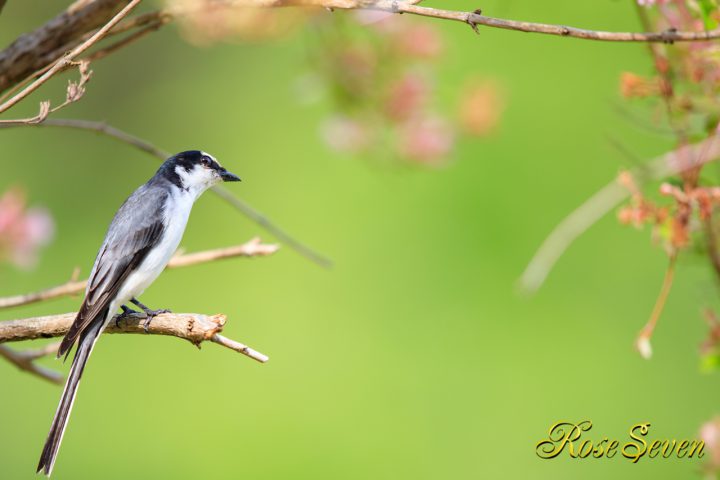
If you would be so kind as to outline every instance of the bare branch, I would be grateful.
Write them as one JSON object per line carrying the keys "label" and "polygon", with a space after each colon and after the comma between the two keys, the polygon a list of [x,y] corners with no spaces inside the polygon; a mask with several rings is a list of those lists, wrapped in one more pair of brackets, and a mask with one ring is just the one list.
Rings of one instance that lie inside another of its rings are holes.
{"label": "bare branch", "polygon": [[[699,32],[681,32],[673,30],[646,33],[598,31],[560,25],[510,20],[485,16],[478,9],[472,12],[466,11],[445,10],[417,5],[420,0],[253,0],[224,0],[213,5],[224,4],[230,7],[286,7],[291,6],[320,7],[330,9],[362,9],[377,10],[400,14],[406,13],[420,16],[460,22],[470,25],[477,33],[477,25],[494,28],[599,41],[632,42],[653,42],[668,43],[688,41],[706,41],[720,38],[720,28]],[[165,13],[177,16],[192,14],[196,7],[167,9]]]}
{"label": "bare branch", "polygon": [[125,2],[121,0],[96,0],[90,1],[84,0],[75,2],[60,14],[35,30],[20,36],[10,45],[0,52],[0,91],[3,91],[35,72],[42,69],[55,60],[64,52],[68,51],[77,44],[77,40],[87,32],[103,25],[117,13]]}
{"label": "bare branch", "polygon": [[10,308],[39,302],[61,297],[75,295],[84,291],[88,280],[76,281],[71,280],[61,285],[36,292],[0,298],[0,308]]}
{"label": "bare branch", "polygon": [[[229,7],[259,7],[263,8],[298,6],[332,9],[370,9],[399,14],[404,13],[465,23],[477,31],[478,26],[600,41],[669,43],[691,41],[706,41],[720,38],[720,29],[695,32],[680,32],[672,30],[645,33],[598,31],[558,25],[519,21],[483,16],[478,9],[474,12],[448,10],[419,6],[419,0],[221,0],[211,3],[216,8],[222,5]],[[77,47],[80,42],[86,42],[100,31],[92,31],[103,24],[114,15],[124,2],[120,0],[79,0],[64,12],[37,29],[20,37],[0,54],[0,91],[5,90],[25,78],[31,78],[58,59],[62,60],[62,53]],[[114,35],[138,28],[138,32],[99,53],[94,54],[92,58],[100,58],[136,40],[150,31],[155,30],[177,17],[190,16],[203,7],[201,5],[175,7],[141,14],[112,27],[106,34]]]}
{"label": "bare branch", "polygon": [[299,241],[282,229],[275,223],[266,216],[246,202],[232,194],[228,189],[220,185],[212,187],[213,192],[236,209],[252,220],[278,239],[283,243],[311,261],[324,268],[331,268],[333,264],[332,260],[315,251]]}
{"label": "bare branch", "polygon": [[33,92],[54,75],[68,65],[72,63],[75,59],[103,37],[107,32],[134,9],[139,4],[141,0],[131,0],[128,4],[91,37],[57,60],[51,68],[12,97],[4,102],[0,107],[0,113],[1,113],[11,108],[24,98]]}
{"label": "bare branch", "polygon": [[[519,281],[520,289],[527,293],[533,293],[539,289],[559,258],[576,239],[596,222],[631,194],[628,190],[614,180],[596,193],[562,220],[544,241],[527,266]],[[716,160],[720,158],[720,144],[717,134],[695,145],[687,145],[665,154],[653,160],[645,167],[632,170],[631,175],[639,182],[643,183],[686,171]]]}
{"label": "bare branch", "polygon": [[29,118],[13,120],[0,120],[0,126],[11,126],[34,125],[44,122],[50,114],[54,113],[71,104],[80,100],[84,95],[86,90],[85,87],[90,80],[92,72],[89,68],[89,60],[82,60],[78,62],[72,62],[72,65],[77,66],[81,78],[76,82],[72,80],[68,82],[66,93],[66,98],[64,102],[52,108],[50,101],[44,101],[40,102],[40,108],[39,112],[36,116]]}
{"label": "bare branch", "polygon": [[162,161],[169,157],[170,153],[157,147],[150,143],[140,138],[118,129],[104,122],[72,119],[47,119],[47,120],[35,126],[42,127],[52,127],[67,128],[90,131],[107,136],[138,149],[153,156]]}
{"label": "bare branch", "polygon": [[215,333],[210,339],[212,342],[243,354],[260,362],[264,363],[268,361],[269,357],[241,343]]}
{"label": "bare branch", "polygon": [[31,373],[56,384],[62,384],[64,379],[61,373],[43,367],[36,364],[35,360],[41,357],[55,354],[61,342],[56,342],[39,349],[20,351],[16,351],[5,345],[0,345],[0,356],[24,371]]}
{"label": "bare branch", "polygon": [[236,246],[198,252],[190,254],[185,254],[175,255],[168,264],[168,268],[175,268],[189,266],[213,261],[222,259],[238,257],[250,257],[265,256],[273,254],[279,249],[278,245],[261,243],[260,238],[256,237],[244,244]]}
{"label": "bare branch", "polygon": [[598,31],[560,25],[538,23],[501,19],[482,15],[479,10],[472,12],[466,12],[438,9],[409,4],[400,1],[382,0],[377,2],[370,8],[397,13],[408,13],[428,17],[457,21],[468,24],[476,30],[478,25],[489,27],[524,32],[543,34],[597,41],[632,42],[652,42],[669,43],[687,41],[706,41],[720,38],[720,28],[699,32],[682,32],[671,30],[647,33]]}
{"label": "bare branch", "polygon": [[[112,320],[103,333],[118,334],[146,334],[172,336],[186,340],[199,347],[202,342],[210,341],[239,352],[261,363],[267,362],[269,357],[237,342],[218,335],[222,330],[226,321],[226,316],[221,314],[210,316],[193,313],[166,313],[155,316],[145,330],[147,317],[140,313],[135,313],[124,316],[117,321]],[[64,336],[67,332],[75,318],[76,312],[63,314],[6,321],[0,322],[0,343]]]}
{"label": "bare branch", "polygon": [[[274,253],[279,249],[278,245],[261,243],[260,239],[256,237],[241,245],[218,249],[203,251],[190,254],[175,255],[168,264],[167,268],[175,268],[199,264],[227,258],[266,256]],[[66,296],[76,295],[84,291],[88,280],[79,281],[72,279],[61,285],[40,291],[26,294],[0,298],[0,309],[20,306]]]}
{"label": "bare branch", "polygon": [[37,124],[43,122],[47,118],[50,113],[51,109],[51,105],[50,101],[41,101],[40,104],[38,114],[32,117],[17,119],[8,120],[4,120],[0,119],[0,126],[13,126],[32,125]]}
{"label": "bare branch", "polygon": [[162,17],[158,21],[141,26],[134,32],[126,36],[120,40],[108,46],[93,52],[87,56],[87,60],[92,61],[97,61],[134,42],[142,38],[146,35],[159,29],[166,23],[162,18],[168,18],[166,17]]}
{"label": "bare branch", "polygon": [[[225,188],[221,186],[214,186],[211,191],[277,238],[284,244],[315,263],[325,268],[331,268],[332,261],[296,239],[282,229],[263,214],[246,202],[238,198]],[[104,122],[69,119],[48,119],[43,122],[31,126],[42,127],[53,127],[68,128],[91,131],[110,137],[136,148],[155,157],[162,162],[171,155],[147,141],[111,126]],[[6,127],[12,127],[20,125],[8,125]],[[4,127],[0,123],[0,128]]]}
{"label": "bare branch", "polygon": [[[688,41],[706,41],[720,38],[720,28],[699,32],[681,32],[673,30],[646,33],[598,31],[560,25],[510,20],[485,16],[478,10],[471,12],[439,9],[417,5],[420,0],[252,0],[226,0],[215,4],[224,4],[230,7],[284,7],[291,6],[320,7],[330,9],[364,9],[377,10],[400,14],[406,13],[420,16],[460,22],[470,25],[476,32],[479,25],[494,28],[599,41],[632,42],[653,42],[668,43]],[[193,14],[193,7],[182,9],[169,9],[166,11],[175,16]]]}

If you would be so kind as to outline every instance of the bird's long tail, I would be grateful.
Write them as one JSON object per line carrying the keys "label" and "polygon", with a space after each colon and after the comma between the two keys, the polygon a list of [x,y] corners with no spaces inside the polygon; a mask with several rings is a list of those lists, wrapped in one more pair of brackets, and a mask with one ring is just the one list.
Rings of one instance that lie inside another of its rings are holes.
{"label": "bird's long tail", "polygon": [[65,429],[68,421],[82,373],[96,341],[104,326],[104,318],[108,312],[103,312],[87,329],[80,338],[78,345],[65,386],[39,461],[37,472],[43,471],[45,475],[50,476],[55,462]]}

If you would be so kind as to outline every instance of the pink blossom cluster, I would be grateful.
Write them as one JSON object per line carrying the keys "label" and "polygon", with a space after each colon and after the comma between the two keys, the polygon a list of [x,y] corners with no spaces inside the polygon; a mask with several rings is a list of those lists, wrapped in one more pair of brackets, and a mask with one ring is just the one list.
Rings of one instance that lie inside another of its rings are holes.
{"label": "pink blossom cluster", "polygon": [[42,246],[47,245],[54,236],[54,223],[49,213],[44,208],[27,208],[25,196],[20,189],[14,188],[4,193],[0,198],[0,262],[9,262],[21,268],[31,268],[36,264],[38,251]]}
{"label": "pink blossom cluster", "polygon": [[455,116],[450,116],[435,106],[435,66],[444,51],[443,39],[435,27],[425,22],[417,22],[382,12],[360,11],[353,18],[363,29],[351,28],[337,42],[336,48],[323,50],[318,56],[318,70],[324,83],[333,96],[339,109],[322,124],[321,135],[327,145],[338,151],[384,157],[390,156],[411,163],[429,166],[443,166],[449,159],[461,130],[467,134],[481,136],[493,130],[499,120],[499,114],[502,108],[493,82],[473,82],[462,92]]}

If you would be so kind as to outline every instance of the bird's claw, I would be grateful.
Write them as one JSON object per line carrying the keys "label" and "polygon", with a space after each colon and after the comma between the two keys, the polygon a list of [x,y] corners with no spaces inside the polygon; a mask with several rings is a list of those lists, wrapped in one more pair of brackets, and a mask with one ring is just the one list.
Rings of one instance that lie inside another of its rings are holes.
{"label": "bird's claw", "polygon": [[155,316],[165,313],[171,313],[171,310],[167,309],[160,309],[156,310],[146,309],[144,313],[146,314],[146,319],[143,323],[143,328],[145,333],[149,333],[149,327],[152,320]]}

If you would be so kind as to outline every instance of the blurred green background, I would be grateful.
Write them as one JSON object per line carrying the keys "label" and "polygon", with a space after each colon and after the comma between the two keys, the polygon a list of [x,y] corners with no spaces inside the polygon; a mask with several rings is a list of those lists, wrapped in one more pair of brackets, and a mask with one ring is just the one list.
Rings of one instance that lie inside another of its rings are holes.
{"label": "blurred green background", "polygon": [[[271,355],[265,366],[211,344],[200,351],[177,339],[104,336],[88,365],[53,478],[216,478],[291,479],[508,478],[698,478],[701,460],[645,459],[634,465],[624,458],[540,460],[534,447],[556,420],[593,420],[592,438],[625,438],[632,423],[651,422],[650,438],[696,438],[699,426],[720,412],[718,376],[700,372],[698,347],[706,331],[699,309],[718,302],[705,260],[684,259],[654,339],[655,357],[644,362],[631,347],[655,300],[667,261],[660,248],[651,246],[649,233],[620,226],[611,214],[568,250],[539,294],[527,299],[516,293],[516,279],[555,223],[629,164],[607,141],[617,137],[642,159],[670,149],[672,139],[640,130],[617,114],[619,72],[651,73],[644,45],[609,44],[482,29],[479,36],[462,24],[438,22],[448,46],[438,67],[440,103],[456,101],[462,78],[473,73],[497,78],[506,89],[508,105],[498,134],[487,140],[461,140],[451,165],[441,170],[387,168],[331,152],[319,139],[318,124],[334,107],[328,102],[307,106],[298,102],[293,84],[306,67],[303,32],[277,41],[197,48],[183,41],[173,25],[95,65],[87,96],[60,115],[107,121],[173,152],[196,147],[210,152],[244,180],[231,188],[283,227],[336,261],[334,268],[325,271],[286,248],[271,258],[232,260],[166,272],[141,298],[151,307],[229,315],[226,334]],[[86,132],[27,128],[1,131],[0,192],[15,184],[27,189],[31,203],[48,206],[57,222],[57,235],[34,272],[0,268],[0,293],[8,296],[64,282],[77,265],[87,274],[113,212],[130,192],[152,175],[158,165],[139,151]],[[31,478],[61,390],[0,361],[0,478]],[[486,1],[480,5],[447,1],[442,7],[471,9],[480,6],[488,15],[614,30],[639,30],[631,1]],[[274,239],[211,194],[197,203],[182,245],[191,251],[237,244],[255,235]],[[10,1],[0,17],[0,42],[4,45],[63,7],[39,0]],[[72,311],[81,299],[71,298],[0,313],[3,319]],[[61,95],[66,78],[48,84],[35,99]],[[48,359],[44,364],[68,369]]]}

